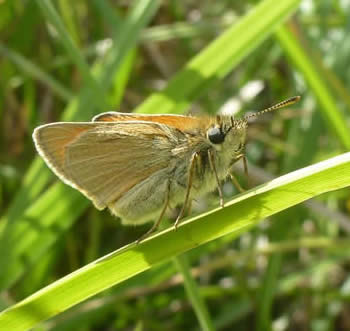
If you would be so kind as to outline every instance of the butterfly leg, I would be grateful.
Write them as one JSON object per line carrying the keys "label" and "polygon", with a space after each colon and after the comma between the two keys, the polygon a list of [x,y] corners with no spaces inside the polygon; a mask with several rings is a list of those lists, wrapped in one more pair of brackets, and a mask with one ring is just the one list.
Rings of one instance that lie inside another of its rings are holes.
{"label": "butterfly leg", "polygon": [[[245,155],[246,154],[239,154],[236,158],[235,162],[240,161],[238,160],[243,159],[244,172],[248,179],[248,186],[250,186],[249,183],[248,169],[247,165],[247,161]],[[232,172],[232,168],[231,170],[229,173],[229,174],[234,186],[238,189],[239,192],[243,192],[245,191],[239,183],[238,181]]]}
{"label": "butterfly leg", "polygon": [[229,174],[233,184],[237,189],[238,191],[242,193],[243,192],[245,191],[240,184],[237,179],[231,171]]}
{"label": "butterfly leg", "polygon": [[217,184],[217,186],[220,198],[220,203],[221,207],[224,207],[224,203],[223,194],[218,176],[216,168],[215,163],[213,152],[211,149],[208,149],[208,153],[209,163],[212,170],[214,172]]}
{"label": "butterfly leg", "polygon": [[167,209],[169,203],[170,187],[170,182],[168,182],[167,188],[166,197],[163,208],[157,220],[149,230],[139,238],[136,242],[137,244],[141,242],[142,240],[146,238],[152,233],[156,231]]}
{"label": "butterfly leg", "polygon": [[188,178],[187,187],[186,191],[185,200],[181,209],[179,213],[175,222],[175,229],[177,229],[178,225],[180,220],[183,216],[190,198],[190,192],[192,185],[194,169],[195,169],[195,163],[198,157],[198,153],[194,153],[191,158],[190,163],[189,173]]}
{"label": "butterfly leg", "polygon": [[190,215],[192,211],[192,200],[193,202],[192,198],[190,201],[189,199],[187,210],[187,215]]}

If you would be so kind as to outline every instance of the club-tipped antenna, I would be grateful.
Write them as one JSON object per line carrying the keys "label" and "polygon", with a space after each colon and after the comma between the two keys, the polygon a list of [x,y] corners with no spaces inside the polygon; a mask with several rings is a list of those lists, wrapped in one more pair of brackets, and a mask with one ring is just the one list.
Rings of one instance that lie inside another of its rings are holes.
{"label": "club-tipped antenna", "polygon": [[272,106],[258,112],[250,114],[246,116],[245,115],[245,120],[247,120],[251,118],[257,117],[268,112],[269,112],[282,108],[292,105],[299,101],[302,98],[299,96],[296,96],[289,98]]}

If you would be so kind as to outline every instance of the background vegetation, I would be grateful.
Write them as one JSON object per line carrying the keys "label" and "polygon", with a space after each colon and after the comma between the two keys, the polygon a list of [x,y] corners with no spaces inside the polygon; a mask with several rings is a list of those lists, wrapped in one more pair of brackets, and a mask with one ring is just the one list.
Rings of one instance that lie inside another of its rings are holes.
{"label": "background vegetation", "polygon": [[[172,257],[191,248],[184,240],[187,232],[168,232],[138,249],[131,247],[71,275],[73,271],[133,241],[149,227],[124,227],[107,212],[99,212],[77,192],[59,182],[36,155],[31,137],[32,130],[39,124],[61,120],[88,121],[95,114],[108,110],[133,111],[149,113],[202,113],[233,112],[241,115],[247,111],[258,110],[296,94],[302,95],[302,101],[294,107],[262,117],[250,127],[246,151],[249,162],[251,186],[346,152],[350,147],[349,115],[350,99],[348,88],[350,81],[349,55],[350,1],[302,1],[297,0],[273,1],[130,1],[0,0],[0,214],[0,310],[4,310],[35,292],[34,297],[0,316],[0,328],[25,329],[51,317],[39,327],[45,330],[100,330],[104,329],[169,330],[213,329],[224,330],[350,330],[349,292],[350,204],[348,189],[331,192],[270,217],[262,223],[243,221],[211,236],[210,224],[238,221],[243,202],[185,225],[201,237],[200,246],[177,258]],[[328,171],[311,170],[311,179],[303,180],[304,173],[292,177],[313,191],[302,199],[295,192],[292,205],[320,193],[349,185],[344,166]],[[218,205],[218,198],[215,192],[194,205],[193,212],[197,215]],[[285,208],[277,207],[288,195],[274,186],[274,203],[266,216]],[[140,256],[158,251],[166,252],[170,258],[162,257],[143,265]],[[260,202],[247,194],[248,209],[253,212]],[[224,187],[227,201],[236,193],[229,181]],[[69,277],[47,289],[37,292],[65,275]],[[247,180],[237,168],[240,182],[247,187]],[[150,270],[129,278],[145,269]],[[50,307],[59,307],[54,313]]]}

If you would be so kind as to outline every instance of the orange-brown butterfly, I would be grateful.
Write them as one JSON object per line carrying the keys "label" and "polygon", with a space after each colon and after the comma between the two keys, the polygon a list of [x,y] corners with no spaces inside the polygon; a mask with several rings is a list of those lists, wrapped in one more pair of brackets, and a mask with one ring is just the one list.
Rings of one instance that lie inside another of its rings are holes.
{"label": "orange-brown butterfly", "polygon": [[296,96],[259,112],[247,116],[242,119],[235,119],[230,116],[198,117],[175,115],[148,115],[111,112],[100,114],[93,118],[92,122],[59,122],[40,126],[32,133],[37,150],[47,164],[62,181],[78,190],[91,200],[97,209],[109,208],[112,213],[120,217],[123,224],[142,224],[149,221],[155,221],[154,225],[144,237],[157,228],[168,207],[183,204],[174,226],[177,226],[192,198],[200,196],[217,188],[220,196],[220,205],[224,205],[220,182],[230,174],[233,164],[240,159],[245,160],[244,151],[248,118],[293,104],[301,98]]}

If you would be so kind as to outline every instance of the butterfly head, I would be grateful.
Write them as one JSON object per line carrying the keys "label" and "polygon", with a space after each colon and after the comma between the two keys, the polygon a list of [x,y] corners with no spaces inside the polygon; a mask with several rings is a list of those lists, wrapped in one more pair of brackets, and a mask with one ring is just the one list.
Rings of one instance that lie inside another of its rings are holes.
{"label": "butterfly head", "polygon": [[295,96],[256,113],[250,114],[241,119],[235,119],[230,116],[217,116],[215,121],[207,130],[206,134],[207,138],[217,151],[218,152],[223,151],[232,155],[233,157],[244,153],[244,150],[246,138],[246,132],[248,125],[248,120],[258,117],[263,114],[294,104],[300,100],[300,96]]}
{"label": "butterfly head", "polygon": [[217,151],[217,153],[221,151],[233,155],[238,155],[242,153],[244,149],[245,141],[246,137],[247,121],[244,119],[235,119],[229,116],[218,116],[214,124],[209,127],[206,133],[207,138]]}

